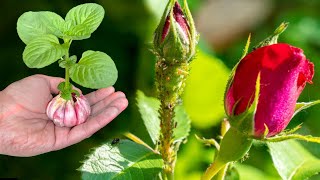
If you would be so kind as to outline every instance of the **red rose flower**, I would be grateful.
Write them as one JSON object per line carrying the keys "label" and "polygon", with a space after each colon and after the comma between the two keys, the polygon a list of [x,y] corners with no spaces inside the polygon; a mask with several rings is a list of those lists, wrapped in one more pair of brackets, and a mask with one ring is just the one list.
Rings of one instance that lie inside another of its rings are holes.
{"label": "red rose flower", "polygon": [[225,103],[226,114],[231,118],[239,115],[247,111],[253,103],[255,96],[257,78],[260,72],[260,89],[256,107],[253,118],[254,118],[253,135],[260,138],[265,132],[265,125],[267,126],[269,131],[267,136],[273,136],[284,130],[290,121],[294,113],[295,106],[298,98],[305,86],[306,82],[311,83],[314,73],[314,66],[304,55],[301,49],[285,44],[274,44],[259,48],[244,57],[238,65],[232,80],[230,83],[226,92]]}

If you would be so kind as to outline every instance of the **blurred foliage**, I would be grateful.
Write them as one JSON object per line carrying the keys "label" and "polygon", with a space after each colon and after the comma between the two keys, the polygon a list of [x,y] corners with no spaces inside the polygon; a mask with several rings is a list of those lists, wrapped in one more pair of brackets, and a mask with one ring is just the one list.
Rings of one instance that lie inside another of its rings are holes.
{"label": "blurred foliage", "polygon": [[[140,89],[149,96],[155,96],[154,85],[154,66],[155,58],[151,51],[151,40],[166,1],[161,0],[99,0],[95,1],[57,0],[27,0],[23,1],[15,0],[1,0],[0,15],[1,19],[0,34],[1,43],[0,48],[1,59],[0,64],[0,86],[1,90],[11,83],[30,75],[38,73],[63,77],[65,72],[55,64],[42,69],[28,69],[22,60],[23,43],[19,38],[16,31],[16,21],[21,14],[26,11],[32,11],[47,10],[55,12],[63,17],[69,9],[79,4],[87,2],[95,2],[101,4],[105,9],[106,15],[100,27],[92,35],[90,39],[82,41],[74,41],[71,48],[71,54],[76,54],[79,58],[84,50],[89,49],[106,52],[114,61],[120,73],[115,88],[126,93],[130,104],[128,109],[107,126],[90,138],[78,144],[62,150],[28,158],[0,156],[0,177],[14,177],[22,179],[80,179],[80,173],[76,169],[80,167],[82,161],[89,150],[114,137],[119,137],[123,131],[130,131],[148,143],[152,144],[135,104],[135,91]],[[191,71],[190,83],[187,88],[184,98],[186,102],[185,106],[191,117],[193,127],[187,143],[182,145],[178,155],[176,174],[176,179],[198,179],[212,160],[214,155],[214,148],[205,147],[195,139],[194,134],[208,138],[217,137],[219,133],[219,119],[222,120],[223,100],[222,96],[226,81],[228,72],[238,61],[242,53],[249,32],[235,40],[232,45],[214,54],[212,48],[208,46],[203,38],[200,47],[199,54],[194,62],[194,71]],[[308,101],[320,98],[320,0],[284,0],[280,1],[272,0],[274,6],[271,15],[255,29],[251,29],[253,46],[270,34],[283,21],[290,22],[289,28],[280,36],[279,41],[288,43],[303,49],[306,55],[315,65],[316,72],[313,85],[308,85],[300,97],[300,101]],[[250,151],[249,157],[243,162],[235,165],[239,172],[241,179],[249,179],[251,175],[257,179],[281,179],[273,166],[265,145],[256,144]],[[319,105],[299,113],[290,124],[288,128],[304,123],[300,133],[320,136]],[[302,143],[315,157],[320,157],[320,146],[309,143]],[[201,0],[188,0],[195,15],[198,8],[207,1]],[[93,90],[83,89],[84,94]]]}
{"label": "blurred foliage", "polygon": [[176,166],[176,179],[193,180],[200,179],[201,175],[202,177],[203,170],[207,168],[206,164],[210,164],[213,160],[214,154],[214,148],[210,147],[206,147],[202,144],[198,142],[198,141],[194,135],[196,131],[192,131],[190,137],[189,135],[188,143],[184,145],[182,150],[179,151],[179,154]]}
{"label": "blurred foliage", "polygon": [[252,177],[255,177],[255,179],[272,180],[278,180],[282,179],[279,177],[274,177],[267,174],[262,170],[249,165],[238,164],[237,163],[235,167],[237,168],[239,175],[241,178],[241,180],[252,180]]}
{"label": "blurred foliage", "polygon": [[226,87],[226,83],[229,77],[230,70],[224,65],[222,61],[211,55],[200,50],[197,53],[196,58],[192,61],[191,66],[191,71],[186,83],[186,87],[183,99],[183,102],[187,112],[192,120],[194,127],[204,129],[214,125],[218,125],[224,115],[224,108],[223,104],[224,92]]}

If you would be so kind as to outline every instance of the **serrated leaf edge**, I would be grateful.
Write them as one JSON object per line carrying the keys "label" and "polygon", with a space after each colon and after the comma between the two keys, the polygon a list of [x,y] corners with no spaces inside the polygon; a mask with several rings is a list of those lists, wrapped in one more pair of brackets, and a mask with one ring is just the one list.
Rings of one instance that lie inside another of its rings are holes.
{"label": "serrated leaf edge", "polygon": [[[120,175],[124,173],[125,170],[130,168],[138,162],[141,162],[141,160],[145,159],[150,156],[154,155],[158,155],[159,157],[159,154],[158,154],[146,147],[133,141],[130,142],[132,142],[147,149],[148,149],[149,153],[147,153],[143,156],[142,157],[137,159],[137,161],[130,163],[128,163],[128,165],[126,169],[121,169],[121,172],[116,174],[111,178],[113,179],[120,176]],[[89,160],[90,157],[95,151],[103,146],[111,146],[112,148],[112,144],[109,142],[108,142],[94,148],[89,149],[89,154],[87,154],[85,155],[85,159],[81,161],[79,161],[83,164],[78,168],[76,169],[77,171],[86,172],[88,171],[84,171],[81,169],[86,161]],[[159,160],[162,160],[160,156]]]}

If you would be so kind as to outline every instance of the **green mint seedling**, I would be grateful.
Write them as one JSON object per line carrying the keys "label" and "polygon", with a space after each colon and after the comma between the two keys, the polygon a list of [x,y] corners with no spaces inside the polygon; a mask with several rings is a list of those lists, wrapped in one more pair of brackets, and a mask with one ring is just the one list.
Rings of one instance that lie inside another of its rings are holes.
{"label": "green mint seedling", "polygon": [[[17,31],[20,38],[26,45],[23,54],[23,62],[30,68],[43,68],[57,61],[58,61],[60,67],[65,69],[65,81],[58,86],[60,92],[59,96],[66,101],[75,101],[71,103],[73,105],[77,103],[75,96],[83,99],[82,95],[72,89],[72,85],[70,83],[70,78],[76,83],[84,87],[96,89],[111,86],[116,82],[118,74],[116,67],[112,59],[106,54],[102,52],[89,50],[84,52],[79,60],[75,55],[70,56],[69,53],[70,46],[73,40],[81,40],[89,38],[102,22],[105,13],[103,7],[94,3],[88,3],[86,4],[78,5],[69,11],[64,19],[54,12],[47,11],[31,12],[33,11],[26,12],[20,16],[17,22]],[[59,38],[63,40],[62,44],[59,43]],[[47,113],[49,117],[50,112],[47,108]],[[55,123],[58,124],[63,125],[63,123]],[[58,100],[60,104],[62,100]]]}

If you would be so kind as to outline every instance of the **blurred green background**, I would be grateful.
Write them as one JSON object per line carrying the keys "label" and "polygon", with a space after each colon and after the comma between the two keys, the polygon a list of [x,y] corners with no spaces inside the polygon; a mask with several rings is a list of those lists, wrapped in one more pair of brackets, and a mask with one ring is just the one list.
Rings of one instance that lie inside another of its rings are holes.
{"label": "blurred green background", "polygon": [[[119,79],[115,85],[116,89],[125,92],[129,100],[129,107],[115,120],[96,134],[80,143],[59,151],[47,153],[39,156],[22,158],[0,155],[0,178],[9,177],[24,179],[80,179],[80,172],[76,170],[91,149],[114,137],[121,137],[121,132],[130,131],[151,145],[151,140],[148,136],[135,104],[135,93],[138,88],[150,96],[155,96],[154,81],[154,68],[155,58],[151,52],[151,42],[153,34],[167,0],[99,0],[95,1],[57,0],[3,0],[0,4],[0,58],[0,86],[1,90],[11,83],[27,76],[39,73],[44,74],[63,77],[64,73],[63,69],[59,68],[57,63],[42,69],[28,69],[22,60],[22,53],[25,46],[18,36],[16,30],[16,21],[23,12],[46,10],[55,12],[63,17],[74,6],[87,2],[95,2],[100,4],[105,8],[106,14],[101,26],[93,34],[91,38],[83,41],[74,41],[71,46],[71,53],[79,56],[86,50],[97,50],[105,52],[112,57],[116,64],[119,72]],[[279,40],[301,48],[305,51],[306,56],[315,64],[316,73],[312,85],[307,85],[299,101],[308,101],[320,98],[320,1],[316,0],[259,0],[188,0],[189,4],[193,13],[201,37],[197,57],[193,62],[191,72],[183,99],[185,107],[192,120],[193,127],[188,140],[180,149],[176,169],[176,179],[192,180],[198,179],[212,160],[215,149],[206,147],[196,140],[194,134],[208,138],[219,136],[219,124],[223,117],[223,93],[230,70],[237,62],[240,57],[249,32],[252,36],[252,45],[256,44],[270,34],[281,22],[286,21],[290,22],[289,27]],[[250,155],[243,163],[235,165],[242,179],[281,179],[272,165],[271,159],[264,145],[257,144],[251,150]],[[289,128],[299,124],[304,123],[300,133],[320,136],[320,107],[316,106],[302,112],[291,121]],[[308,143],[303,144],[316,156],[320,158],[320,146]],[[83,89],[84,94],[93,90]]]}

